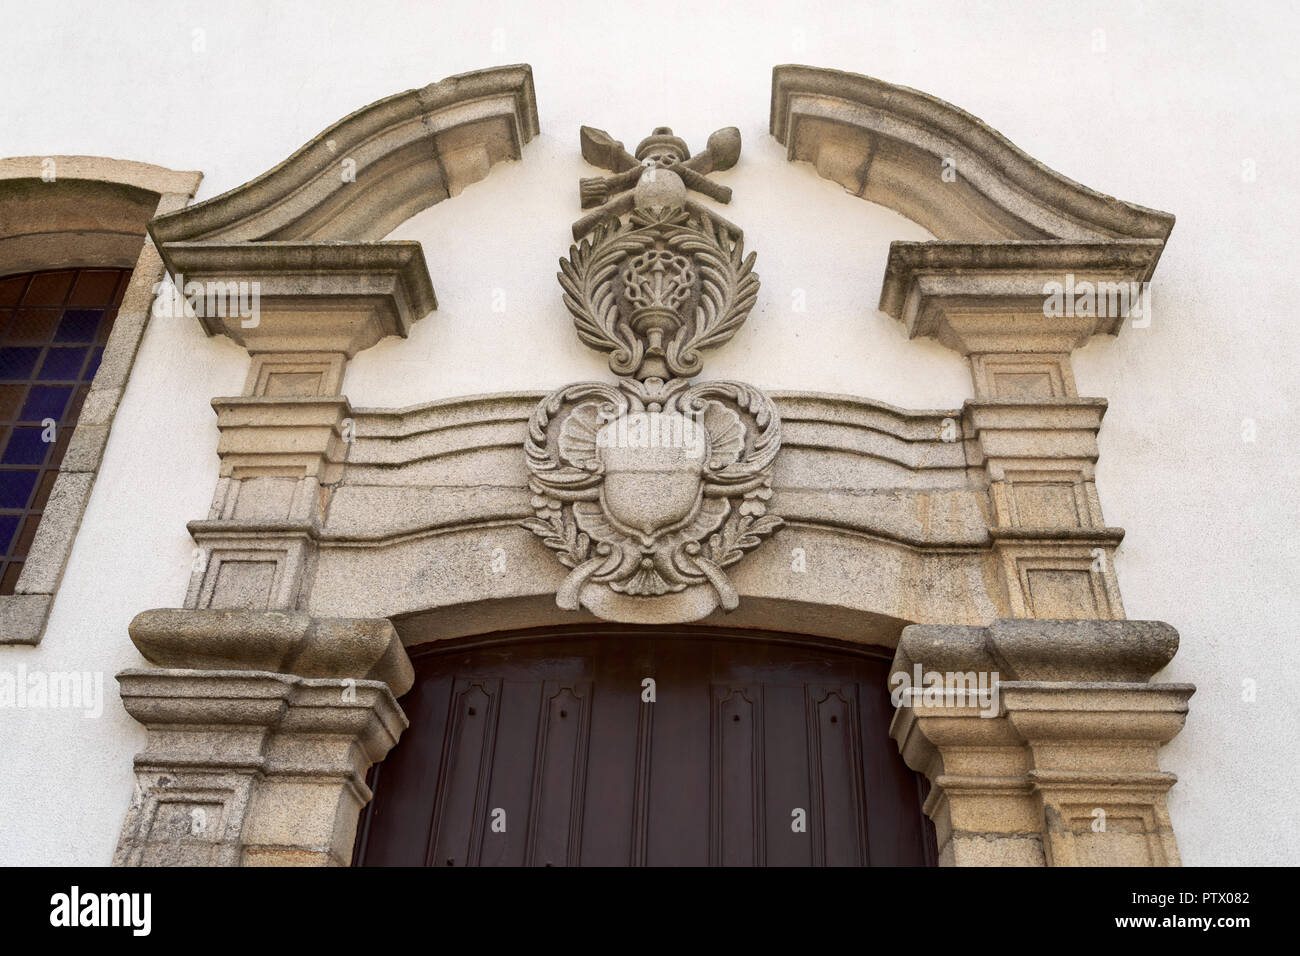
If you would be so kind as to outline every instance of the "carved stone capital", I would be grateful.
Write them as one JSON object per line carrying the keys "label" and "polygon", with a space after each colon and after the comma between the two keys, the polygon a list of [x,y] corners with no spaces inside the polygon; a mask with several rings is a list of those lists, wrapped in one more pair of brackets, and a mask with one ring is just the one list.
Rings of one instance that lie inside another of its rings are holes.
{"label": "carved stone capital", "polygon": [[1178,865],[1179,859],[1164,799],[1175,778],[1159,769],[1156,751],[1182,728],[1193,686],[1146,682],[1174,656],[1177,632],[1162,622],[1055,620],[999,620],[986,627],[910,626],[903,631],[889,680],[897,708],[891,731],[908,766],[927,775],[933,787],[925,808],[938,827],[941,863],[961,865]]}
{"label": "carved stone capital", "polygon": [[315,679],[254,670],[126,670],[117,676],[124,708],[149,731],[145,748],[135,759],[136,791],[124,823],[114,862],[118,866],[198,865],[213,866],[290,865],[321,866],[349,864],[359,810],[371,797],[364,772],[390,750],[408,724],[387,685],[381,681]]}
{"label": "carved stone capital", "polygon": [[304,677],[383,681],[399,697],[412,687],[414,674],[411,663],[391,623],[385,619],[317,618],[301,612],[280,611],[154,609],[137,614],[129,626],[130,638],[145,658],[161,667],[197,670],[259,670]]}

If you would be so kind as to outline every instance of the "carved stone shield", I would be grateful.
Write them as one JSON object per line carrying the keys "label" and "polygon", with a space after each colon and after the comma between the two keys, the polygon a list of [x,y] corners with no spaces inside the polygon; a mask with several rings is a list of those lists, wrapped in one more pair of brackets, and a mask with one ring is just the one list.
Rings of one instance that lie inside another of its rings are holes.
{"label": "carved stone shield", "polygon": [[[780,443],[780,416],[763,393],[742,383],[712,382],[695,385],[679,378],[669,382],[624,380],[615,386],[587,382],[557,390],[541,402],[532,417],[526,447],[536,517],[525,522],[572,571],[557,594],[557,604],[572,610],[583,604],[597,614],[624,620],[696,619],[719,606],[732,610],[739,600],[724,570],[782,524],[779,518],[767,514],[772,462]],[[611,600],[610,593],[641,598],[679,597],[656,606]]]}

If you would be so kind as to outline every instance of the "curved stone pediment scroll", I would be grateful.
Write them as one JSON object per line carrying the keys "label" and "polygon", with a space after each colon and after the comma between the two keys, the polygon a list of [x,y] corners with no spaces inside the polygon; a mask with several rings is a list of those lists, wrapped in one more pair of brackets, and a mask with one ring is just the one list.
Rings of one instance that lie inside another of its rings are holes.
{"label": "curved stone pediment scroll", "polygon": [[820,176],[836,181],[856,195],[892,209],[925,227],[939,240],[1167,239],[1175,220],[1172,215],[1118,200],[1079,184],[1032,158],[980,119],[936,97],[859,74],[800,65],[780,65],[773,69],[770,127],[772,135],[787,148],[790,160],[812,163]]}
{"label": "curved stone pediment scroll", "polygon": [[[531,67],[517,64],[467,73],[382,99],[339,120],[278,165],[245,184],[210,199],[154,219],[148,226],[170,274],[209,335],[226,334],[254,355],[340,354],[348,359],[388,335],[406,336],[412,323],[437,307],[422,248],[415,242],[380,241],[403,221],[485,177],[497,162],[521,158],[523,148],[539,131]],[[199,309],[197,300],[234,288],[247,300],[257,291],[257,316],[230,309]]]}
{"label": "curved stone pediment scroll", "polygon": [[524,64],[473,71],[390,96],[353,112],[325,130],[278,165],[243,185],[153,221],[149,230],[157,243],[207,241],[376,240],[424,208],[458,194],[464,187],[485,177],[495,162],[521,158],[522,148],[540,131],[531,68]]}

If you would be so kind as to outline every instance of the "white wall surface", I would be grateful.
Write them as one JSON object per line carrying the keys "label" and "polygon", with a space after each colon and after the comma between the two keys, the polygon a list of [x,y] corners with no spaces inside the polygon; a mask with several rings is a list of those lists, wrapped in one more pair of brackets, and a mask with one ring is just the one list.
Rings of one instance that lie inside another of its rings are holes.
{"label": "white wall surface", "polygon": [[[355,406],[404,405],[461,394],[546,387],[608,374],[604,359],[579,344],[553,278],[578,209],[578,125],[597,125],[630,145],[665,123],[698,149],[714,128],[739,125],[746,145],[738,168],[716,177],[736,191],[726,215],[743,227],[763,282],[758,306],[732,343],[706,356],[706,376],[740,378],[766,387],[852,393],[914,408],[956,407],[972,393],[963,360],[932,342],[908,342],[897,324],[875,309],[889,240],[927,238],[924,230],[790,163],[767,132],[771,66],[794,61],[860,72],[927,91],[976,114],[1047,165],[1093,188],[1179,216],[1154,282],[1155,321],[1075,353],[1079,392],[1109,398],[1097,481],[1108,522],[1129,530],[1116,562],[1128,616],[1166,620],[1182,632],[1182,650],[1162,678],[1198,684],[1187,727],[1161,758],[1180,778],[1169,803],[1186,864],[1300,863],[1294,760],[1300,715],[1291,687],[1300,619],[1297,466],[1297,205],[1297,14],[1286,5],[1113,3],[649,4],[438,2],[32,4],[0,2],[0,155],[94,154],[204,171],[203,199],[255,177],[345,114],[389,94],[483,66],[528,61],[534,69],[542,131],[519,163],[496,167],[487,180],[415,217],[392,234],[422,241],[441,307],[402,340],[388,340],[353,361],[344,386]],[[125,632],[136,611],[182,602],[192,554],[184,522],[205,516],[217,473],[211,396],[239,394],[248,361],[242,350],[178,318],[150,325],[43,643],[37,648],[0,648],[0,669],[101,670],[108,699],[98,720],[67,712],[0,710],[0,863],[108,863],[131,794],[130,761],[145,736],[115,700],[114,672],[141,663]],[[492,311],[494,289],[505,292],[505,312]],[[1242,699],[1245,679],[1256,682],[1255,701]],[[792,310],[796,289],[806,296],[807,312]],[[1243,441],[1243,420],[1254,421],[1255,441]]]}

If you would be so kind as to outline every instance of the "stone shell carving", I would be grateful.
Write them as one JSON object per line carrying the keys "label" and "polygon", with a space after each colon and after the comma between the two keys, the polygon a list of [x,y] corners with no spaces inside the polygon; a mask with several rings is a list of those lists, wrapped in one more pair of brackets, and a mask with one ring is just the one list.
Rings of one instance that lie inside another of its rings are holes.
{"label": "stone shell carving", "polygon": [[628,619],[636,606],[609,599],[609,592],[631,598],[671,598],[654,609],[643,605],[644,619],[697,619],[719,606],[734,610],[739,599],[725,571],[783,523],[766,511],[771,492],[771,465],[780,446],[780,418],[770,400],[759,389],[740,383],[624,379],[617,384],[586,382],[559,388],[540,403],[530,420],[526,451],[536,517],[523,522],[572,570],[557,594],[558,606],[575,611],[581,604],[599,615]]}

